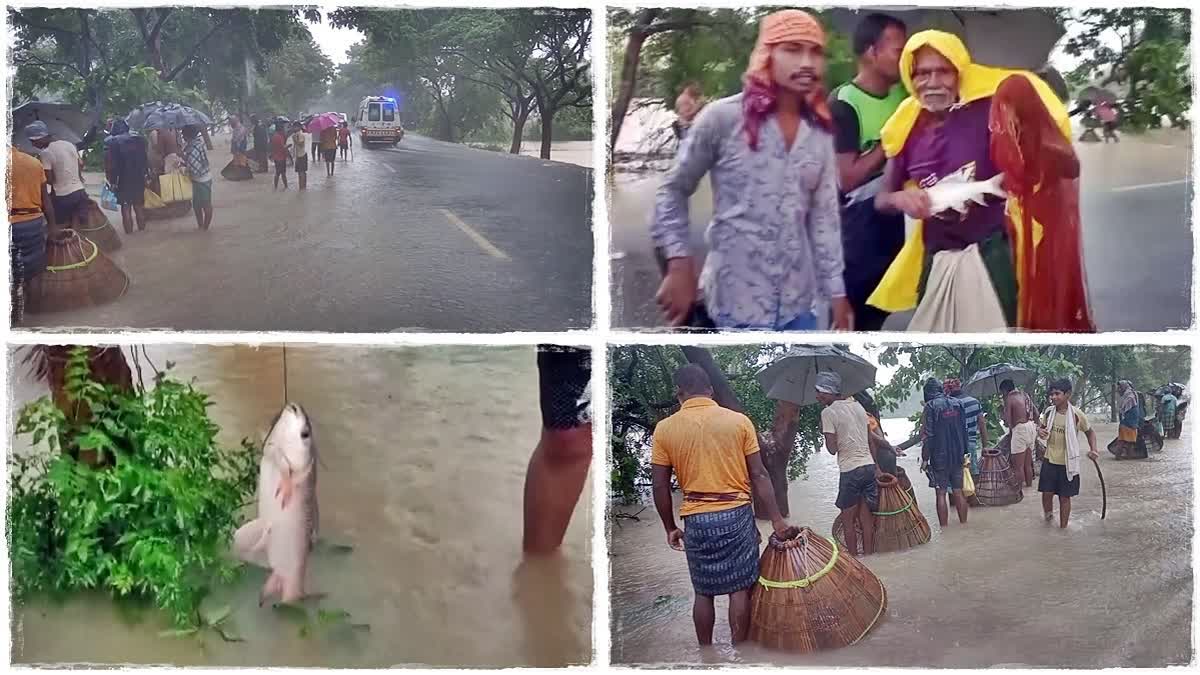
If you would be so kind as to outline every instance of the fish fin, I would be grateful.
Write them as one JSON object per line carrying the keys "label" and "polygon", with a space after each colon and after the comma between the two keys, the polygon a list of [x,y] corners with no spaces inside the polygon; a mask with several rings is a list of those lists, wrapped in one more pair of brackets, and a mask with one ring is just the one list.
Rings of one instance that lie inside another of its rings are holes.
{"label": "fish fin", "polygon": [[269,524],[263,519],[257,518],[248,522],[235,532],[233,549],[236,556],[242,561],[262,567],[269,567],[267,556],[267,544],[269,540],[270,530]]}
{"label": "fish fin", "polygon": [[1002,196],[1007,197],[1007,193],[1003,187],[1003,182],[1005,178],[1005,175],[1002,171],[987,181],[988,190],[997,196]]}

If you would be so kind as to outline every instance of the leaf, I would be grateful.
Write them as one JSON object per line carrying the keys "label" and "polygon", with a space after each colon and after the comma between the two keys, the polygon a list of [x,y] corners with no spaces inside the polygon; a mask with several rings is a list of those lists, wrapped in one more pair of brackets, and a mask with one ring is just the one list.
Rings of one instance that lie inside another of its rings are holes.
{"label": "leaf", "polygon": [[330,610],[324,609],[318,609],[318,621],[322,624],[327,624],[347,621],[351,616],[348,612],[342,609],[334,609]]}

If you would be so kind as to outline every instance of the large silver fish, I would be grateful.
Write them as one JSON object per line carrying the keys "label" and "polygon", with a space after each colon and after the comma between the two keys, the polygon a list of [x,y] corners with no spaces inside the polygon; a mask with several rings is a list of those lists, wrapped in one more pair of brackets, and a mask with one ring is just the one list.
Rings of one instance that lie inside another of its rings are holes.
{"label": "large silver fish", "polygon": [[1001,185],[1005,175],[1001,173],[986,181],[975,181],[969,182],[944,180],[925,190],[931,202],[930,213],[936,216],[952,210],[962,214],[966,214],[970,202],[986,207],[984,197],[990,195],[1002,198],[1007,198],[1007,194]]}
{"label": "large silver fish", "polygon": [[316,489],[318,456],[310,419],[302,407],[289,402],[280,412],[264,442],[258,485],[258,513],[256,518],[238,529],[234,536],[234,552],[243,561],[270,569],[270,574],[260,593],[260,606],[271,596],[278,594],[284,603],[293,603],[305,597],[305,577],[308,559],[317,537],[319,514]]}

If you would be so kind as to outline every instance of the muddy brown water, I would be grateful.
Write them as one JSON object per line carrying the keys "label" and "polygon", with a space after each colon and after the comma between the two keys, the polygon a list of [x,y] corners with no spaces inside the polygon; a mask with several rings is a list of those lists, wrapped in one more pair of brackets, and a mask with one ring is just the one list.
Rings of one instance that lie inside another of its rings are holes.
{"label": "muddy brown water", "polygon": [[[370,623],[370,632],[325,631],[302,638],[297,625],[275,611],[257,607],[257,596],[266,572],[250,568],[234,586],[217,589],[213,602],[231,604],[233,623],[246,642],[228,644],[211,631],[198,638],[161,638],[168,621],[154,612],[133,621],[104,595],[76,595],[61,606],[42,601],[13,609],[12,658],[14,663],[172,664],[176,665],[370,667],[410,664],[438,666],[562,666],[591,660],[592,593],[590,487],[576,510],[560,558],[521,563],[522,493],[525,468],[540,431],[534,348],[454,347],[391,348],[288,346],[288,393],[311,413],[323,464],[319,481],[322,538],[355,547],[348,555],[318,549],[310,563],[309,586],[328,595],[315,606],[349,611],[353,621]],[[149,358],[160,368],[170,359],[183,379],[194,377],[216,402],[210,413],[222,429],[221,441],[231,445],[248,435],[260,441],[282,401],[283,358],[280,347],[172,346],[149,347]],[[10,433],[18,405],[47,393],[12,361]],[[27,438],[12,442],[18,452],[29,451]],[[153,373],[143,364],[148,383]]]}
{"label": "muddy brown water", "polygon": [[[772,651],[754,644],[731,646],[724,598],[717,599],[718,617],[713,647],[702,649],[696,645],[691,617],[692,592],[684,554],[669,549],[652,504],[634,520],[610,526],[610,552],[613,664],[771,664],[780,666],[981,668],[990,666],[1086,668],[1166,666],[1191,662],[1193,599],[1193,467],[1189,422],[1180,440],[1170,441],[1148,460],[1117,461],[1103,448],[1115,435],[1115,425],[1097,426],[1100,463],[1108,489],[1108,515],[1101,521],[1101,492],[1095,468],[1084,459],[1080,497],[1074,499],[1070,525],[1065,531],[1042,522],[1039,493],[1026,489],[1024,501],[1011,506],[971,508],[967,525],[938,526],[932,492],[919,470],[919,447],[898,462],[914,480],[919,506],[932,523],[932,541],[915,549],[866,557],[863,562],[884,581],[889,596],[886,617],[858,645],[804,656]],[[808,479],[793,482],[790,489],[791,521],[827,536],[836,513],[837,462],[824,451],[810,459]],[[770,525],[759,522],[765,540]],[[640,506],[615,508],[637,513]]]}

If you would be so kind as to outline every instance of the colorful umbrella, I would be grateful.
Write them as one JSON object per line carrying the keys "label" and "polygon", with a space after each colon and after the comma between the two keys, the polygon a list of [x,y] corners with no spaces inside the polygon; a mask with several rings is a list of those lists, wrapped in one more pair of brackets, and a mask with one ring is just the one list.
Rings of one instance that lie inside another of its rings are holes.
{"label": "colorful umbrella", "polygon": [[308,123],[309,133],[319,133],[326,129],[339,127],[342,122],[341,116],[337,113],[333,112],[327,112],[314,116]]}

